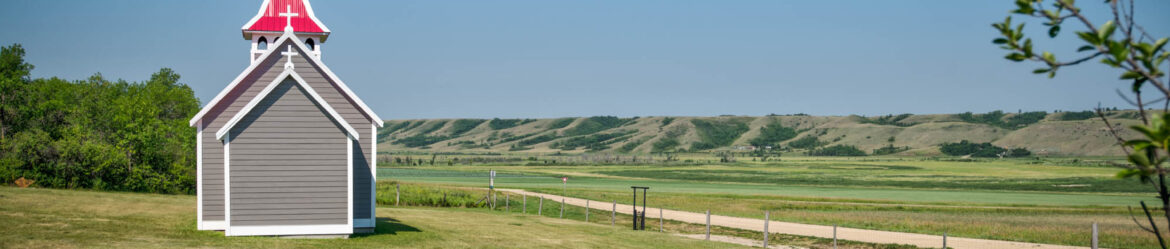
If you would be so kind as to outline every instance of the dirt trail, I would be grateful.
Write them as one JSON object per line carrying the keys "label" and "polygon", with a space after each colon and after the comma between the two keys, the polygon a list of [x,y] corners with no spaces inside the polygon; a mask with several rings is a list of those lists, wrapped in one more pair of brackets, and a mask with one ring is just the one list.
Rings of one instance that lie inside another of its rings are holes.
{"label": "dirt trail", "polygon": [[[942,246],[942,236],[910,233],[838,227],[837,232],[838,239],[883,244],[907,244],[927,248],[938,248]],[[961,249],[1080,249],[1089,247],[1082,247],[982,239],[954,237],[947,237],[947,247]],[[833,236],[832,226],[814,225],[787,222],[771,221],[769,225],[770,232],[814,237],[829,238]],[[711,225],[763,232],[763,219],[757,219],[726,216],[711,214]],[[661,211],[665,219],[690,223],[705,224],[706,214],[665,209]],[[545,198],[556,201],[563,199],[566,204],[583,207],[586,203],[586,199],[564,197],[556,195],[536,193],[515,189],[497,189],[507,192]],[[599,201],[589,201],[589,209],[611,210],[614,203]],[[633,207],[629,205],[617,204],[617,212],[625,214],[632,214]],[[647,218],[658,218],[659,209],[647,207]]]}

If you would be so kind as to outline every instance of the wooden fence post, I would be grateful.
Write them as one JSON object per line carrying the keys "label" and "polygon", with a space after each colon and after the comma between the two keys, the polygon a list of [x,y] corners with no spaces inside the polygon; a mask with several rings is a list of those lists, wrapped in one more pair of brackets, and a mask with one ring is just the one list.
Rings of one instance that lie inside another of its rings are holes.
{"label": "wooden fence post", "polygon": [[942,248],[944,249],[947,248],[947,233],[948,232],[944,231],[943,235],[942,239],[943,238]]}
{"label": "wooden fence post", "polygon": [[615,225],[616,223],[616,201],[617,200],[613,201],[613,208],[611,211],[611,225]]}
{"label": "wooden fence post", "polygon": [[705,240],[710,240],[710,212],[709,208],[706,212],[706,236]]}
{"label": "wooden fence post", "polygon": [[837,224],[834,224],[833,227],[833,248],[836,249],[837,249]]}
{"label": "wooden fence post", "polygon": [[585,211],[585,222],[589,222],[589,216],[590,210],[589,206],[590,200],[586,200]]}
{"label": "wooden fence post", "polygon": [[660,212],[660,232],[663,232],[664,230],[664,224],[663,209],[661,208],[659,208]]}
{"label": "wooden fence post", "polygon": [[565,204],[565,200],[563,196],[562,199],[560,209],[559,218],[563,218],[564,214]]}
{"label": "wooden fence post", "polygon": [[544,196],[541,196],[538,207],[538,216],[542,215],[543,205]]}
{"label": "wooden fence post", "polygon": [[400,200],[400,184],[397,184],[396,182],[396,191],[395,206],[399,206]]}
{"label": "wooden fence post", "polygon": [[769,211],[765,210],[764,228],[764,232],[763,247],[766,248],[768,247],[769,237],[769,227],[770,215]]}

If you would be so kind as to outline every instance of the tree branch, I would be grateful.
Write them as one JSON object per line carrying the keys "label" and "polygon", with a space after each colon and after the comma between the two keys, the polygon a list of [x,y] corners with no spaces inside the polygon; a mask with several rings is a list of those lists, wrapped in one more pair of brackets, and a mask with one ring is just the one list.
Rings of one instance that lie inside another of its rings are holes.
{"label": "tree branch", "polygon": [[1154,231],[1146,227],[1138,221],[1134,215],[1131,213],[1133,213],[1132,206],[1128,206],[1126,207],[1130,210],[1129,211],[1128,213],[1134,223],[1141,229],[1151,233],[1155,233]]}

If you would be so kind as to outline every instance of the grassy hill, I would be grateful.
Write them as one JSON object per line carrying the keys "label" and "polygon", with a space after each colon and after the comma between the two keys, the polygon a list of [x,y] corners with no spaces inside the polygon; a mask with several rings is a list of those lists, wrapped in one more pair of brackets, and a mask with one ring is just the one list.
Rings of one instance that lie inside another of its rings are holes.
{"label": "grassy hill", "polygon": [[[849,116],[774,115],[761,117],[743,116],[695,117],[634,117],[624,118],[605,116],[576,118],[536,119],[458,119],[390,120],[378,133],[379,149],[383,151],[469,152],[527,152],[542,153],[561,152],[652,153],[656,152],[749,150],[751,145],[766,146],[798,152],[819,147],[841,145],[854,146],[868,153],[890,145],[909,149],[898,153],[908,155],[938,155],[940,144],[967,140],[977,143],[989,142],[997,146],[1008,148],[1025,148],[1039,155],[1111,156],[1120,154],[1113,139],[1096,116],[1086,112],[1067,112],[1055,113],[1035,112],[1013,113],[992,112],[980,114],[965,113],[961,114],[893,115],[875,117]],[[1112,122],[1127,125],[1139,123],[1137,112],[1123,110],[1108,113]],[[1124,136],[1136,135],[1125,129]]]}

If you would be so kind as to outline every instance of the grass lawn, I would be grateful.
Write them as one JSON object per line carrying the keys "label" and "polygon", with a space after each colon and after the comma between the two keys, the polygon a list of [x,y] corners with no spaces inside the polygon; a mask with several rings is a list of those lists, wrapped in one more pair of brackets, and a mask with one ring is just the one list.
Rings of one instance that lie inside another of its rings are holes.
{"label": "grass lawn", "polygon": [[285,239],[269,237],[224,237],[221,232],[195,230],[195,196],[189,196],[99,192],[77,190],[23,189],[0,186],[0,248],[168,248],[189,247],[214,248],[560,248],[739,248],[734,245],[681,238],[658,233],[628,231],[622,227],[519,214],[507,215],[481,209],[441,208],[379,208],[377,233],[368,235],[358,235],[348,239]]}

